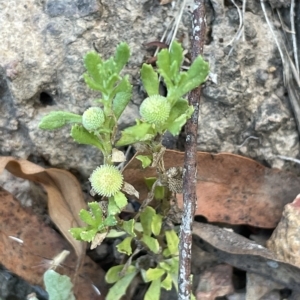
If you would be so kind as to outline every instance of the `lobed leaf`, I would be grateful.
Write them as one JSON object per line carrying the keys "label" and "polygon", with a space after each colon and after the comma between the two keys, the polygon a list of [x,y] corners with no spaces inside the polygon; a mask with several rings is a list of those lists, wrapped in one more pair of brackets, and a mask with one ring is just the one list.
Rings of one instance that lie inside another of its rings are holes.
{"label": "lobed leaf", "polygon": [[48,292],[49,296],[49,300],[75,300],[75,298],[72,289],[73,291],[73,285],[69,277],[65,275],[61,275],[53,270],[47,270],[44,274],[43,278],[44,280],[46,291]]}
{"label": "lobed leaf", "polygon": [[152,281],[152,282],[145,295],[144,300],[159,300],[160,298],[160,293],[161,289],[160,285],[161,283],[160,279],[159,279]]}
{"label": "lobed leaf", "polygon": [[116,52],[114,58],[114,60],[116,64],[116,72],[118,73],[121,71],[128,61],[130,56],[130,49],[127,43],[121,42],[117,47]]}
{"label": "lobed leaf", "polygon": [[161,283],[161,287],[169,291],[170,290],[172,289],[172,278],[170,274],[168,272],[167,275],[163,281]]}
{"label": "lobed leaf", "polygon": [[146,271],[145,276],[146,282],[150,282],[151,281],[156,280],[162,277],[163,274],[165,274],[165,270],[158,268],[150,268]]}
{"label": "lobed leaf", "polygon": [[167,89],[174,87],[174,85],[172,82],[172,74],[170,68],[170,58],[169,51],[166,49],[164,49],[160,51],[157,56],[157,61],[156,63],[159,68],[158,67],[158,72],[164,79]]}
{"label": "lobed leaf", "polygon": [[39,124],[39,128],[41,129],[48,130],[52,130],[60,128],[68,124],[75,123],[81,123],[82,121],[82,116],[68,112],[60,111],[54,111],[47,114],[49,115],[44,116]]}
{"label": "lobed leaf", "polygon": [[91,213],[84,209],[82,209],[79,214],[82,221],[83,221],[89,225],[96,227],[99,222],[91,215]]}
{"label": "lobed leaf", "polygon": [[162,223],[162,217],[163,219],[162,215],[158,214],[155,214],[153,217],[153,219],[151,225],[151,229],[153,234],[157,236],[158,235],[160,234]]}
{"label": "lobed leaf", "polygon": [[156,214],[155,210],[152,207],[148,206],[141,212],[140,217],[140,219],[143,229],[144,234],[150,236],[152,233],[152,226],[153,218]]}
{"label": "lobed leaf", "polygon": [[141,240],[153,253],[157,254],[159,251],[159,244],[157,240],[157,239],[151,237],[145,234],[144,234]]}
{"label": "lobed leaf", "polygon": [[84,228],[84,229],[80,234],[80,238],[84,241],[91,242],[94,238],[97,233],[98,229],[97,228],[93,228],[89,229]]}
{"label": "lobed leaf", "polygon": [[87,53],[84,57],[84,63],[86,70],[87,68],[88,73],[90,76],[89,78],[93,80],[96,84],[102,84],[103,79],[100,75],[99,70],[99,65],[103,64],[102,63],[102,60],[98,53],[94,51]]}
{"label": "lobed leaf", "polygon": [[[174,41],[171,46],[170,51],[170,59],[171,65],[176,65],[176,68],[172,67],[174,68],[173,73],[174,71],[173,76],[178,74],[180,70],[181,65],[183,60],[183,49],[180,43]],[[177,64],[174,64],[175,63]]]}
{"label": "lobed leaf", "polygon": [[122,242],[117,245],[117,249],[120,253],[124,253],[129,256],[132,254],[132,250],[131,243],[133,238],[131,235],[130,237],[126,237]]}
{"label": "lobed leaf", "polygon": [[104,152],[104,149],[102,143],[101,143],[96,135],[87,131],[82,125],[73,125],[71,131],[71,135],[72,137],[77,143],[82,144],[92,145],[98,148],[103,152]]}
{"label": "lobed leaf", "polygon": [[145,141],[151,140],[155,135],[156,133],[152,125],[147,123],[141,123],[127,128],[121,132],[121,137],[116,144],[118,147],[136,143],[136,142]]}
{"label": "lobed leaf", "polygon": [[171,231],[165,231],[166,237],[168,248],[170,252],[171,255],[175,255],[179,253],[178,252],[179,239],[175,231],[173,230],[169,230]]}
{"label": "lobed leaf", "polygon": [[148,156],[144,155],[137,155],[136,158],[142,162],[142,167],[145,168],[147,167],[152,163],[151,156],[147,155]]}
{"label": "lobed leaf", "polygon": [[94,201],[95,202],[90,202],[88,203],[88,207],[89,207],[96,220],[102,221],[103,219],[103,213],[100,207],[98,202]]}
{"label": "lobed leaf", "polygon": [[147,64],[143,64],[141,71],[141,76],[143,84],[144,87],[148,95],[148,96],[157,95],[159,94],[159,82],[158,75],[154,70],[152,66]]}
{"label": "lobed leaf", "polygon": [[110,288],[109,292],[106,297],[106,300],[117,300],[119,299],[126,294],[126,291],[131,282],[134,278],[138,272],[139,271],[135,271],[130,273],[129,273],[120,279]]}
{"label": "lobed leaf", "polygon": [[135,227],[135,220],[133,219],[131,219],[127,221],[123,221],[122,226],[123,229],[130,235],[134,237],[136,236],[136,235],[134,231]]}

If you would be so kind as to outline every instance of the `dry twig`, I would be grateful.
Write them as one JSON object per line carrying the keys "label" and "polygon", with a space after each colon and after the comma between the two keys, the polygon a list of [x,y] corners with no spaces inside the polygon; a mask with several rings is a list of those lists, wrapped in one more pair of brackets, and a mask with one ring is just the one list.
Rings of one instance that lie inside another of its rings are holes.
{"label": "dry twig", "polygon": [[[179,267],[178,290],[178,299],[185,300],[189,300],[191,293],[191,266],[192,232],[192,225],[197,201],[196,194],[196,177],[197,167],[196,163],[197,145],[197,141],[198,121],[200,96],[201,88],[199,87],[190,92],[189,97],[189,102],[194,108],[194,112],[192,116],[188,121],[186,125],[186,143],[185,160],[183,174],[183,209],[184,209],[180,234],[179,257]],[[194,0],[193,21],[193,33],[191,41],[192,45],[191,53],[193,61],[199,54],[202,54],[204,45],[206,28],[205,13],[205,7],[204,0]]]}

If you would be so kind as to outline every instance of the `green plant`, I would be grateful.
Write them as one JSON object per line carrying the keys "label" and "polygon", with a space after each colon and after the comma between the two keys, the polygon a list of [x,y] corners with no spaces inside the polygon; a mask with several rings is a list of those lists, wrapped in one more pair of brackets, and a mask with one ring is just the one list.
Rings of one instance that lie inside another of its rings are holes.
{"label": "green plant", "polygon": [[49,300],[75,300],[75,298],[72,289],[73,291],[73,286],[69,277],[65,275],[61,275],[56,272],[53,270],[47,270],[44,274],[44,282],[47,293],[48,292],[49,296]]}
{"label": "green plant", "polygon": [[[88,203],[89,210],[80,210],[80,217],[87,225],[83,227],[70,229],[74,239],[90,242],[94,245],[101,242],[105,237],[111,237],[117,232],[124,235],[124,239],[117,247],[119,252],[126,254],[129,258],[125,264],[113,267],[107,272],[106,279],[108,283],[114,284],[107,295],[107,299],[118,299],[125,294],[127,288],[134,277],[139,273],[146,282],[151,282],[144,299],[159,299],[161,287],[170,290],[173,284],[177,289],[178,261],[178,236],[174,226],[167,225],[168,212],[172,193],[181,191],[182,180],[178,179],[178,169],[172,170],[165,170],[163,160],[164,147],[162,145],[163,134],[167,131],[174,135],[178,135],[182,127],[191,116],[193,112],[193,108],[183,96],[190,91],[205,81],[208,75],[208,65],[200,56],[195,60],[187,72],[180,71],[183,60],[183,50],[180,44],[173,42],[170,51],[164,49],[157,56],[157,71],[151,65],[143,64],[141,71],[142,81],[148,96],[142,103],[140,109],[141,118],[136,120],[136,124],[123,130],[119,139],[117,138],[118,128],[118,120],[131,99],[132,87],[127,76],[122,76],[121,72],[129,58],[129,49],[127,43],[121,43],[117,48],[114,56],[104,61],[96,52],[90,52],[85,56],[84,61],[87,71],[84,75],[85,82],[91,89],[101,92],[101,97],[95,101],[101,105],[92,107],[85,111],[82,116],[62,111],[52,112],[43,118],[39,126],[42,129],[56,129],[68,124],[72,124],[71,135],[75,141],[81,144],[88,144],[96,147],[102,152],[104,164],[96,169],[89,178],[94,192],[102,196],[104,201]],[[142,162],[143,169],[151,165],[157,168],[157,177],[144,179],[150,190],[148,197],[144,199],[139,212],[131,220],[125,221],[120,218],[120,214],[127,204],[125,193],[137,195],[135,190],[128,188],[128,183],[123,182],[122,172],[114,165],[124,160],[119,151],[113,147],[139,144],[139,149],[143,149],[143,153],[136,157]],[[167,93],[165,97],[159,95],[159,76],[162,77],[167,88]],[[161,204],[156,210],[148,205],[155,197]],[[173,175],[177,177],[171,180]]]}

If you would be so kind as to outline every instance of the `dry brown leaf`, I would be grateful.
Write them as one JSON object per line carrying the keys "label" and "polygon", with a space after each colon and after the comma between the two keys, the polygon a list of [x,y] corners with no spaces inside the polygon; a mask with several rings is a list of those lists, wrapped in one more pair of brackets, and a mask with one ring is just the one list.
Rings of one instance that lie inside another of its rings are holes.
{"label": "dry brown leaf", "polygon": [[50,218],[73,247],[79,259],[85,255],[86,244],[76,240],[70,234],[69,229],[73,227],[81,227],[83,224],[79,217],[79,210],[87,207],[83,197],[80,185],[74,176],[70,173],[66,171],[52,168],[53,169],[45,169],[37,165],[26,160],[19,160],[12,157],[0,157],[0,174],[6,169],[15,176],[39,183],[44,187],[48,195],[48,206]]}
{"label": "dry brown leaf", "polygon": [[[300,191],[300,179],[293,174],[275,169],[271,169],[267,168],[253,160],[237,155],[224,153],[218,154],[214,154],[202,152],[197,152],[197,208],[196,215],[203,215],[211,222],[223,222],[231,224],[247,224],[258,227],[267,228],[274,228],[279,222],[284,205],[292,201]],[[133,158],[126,167],[123,173],[124,179],[135,187],[140,194],[140,201],[144,200],[148,192],[144,182],[144,178],[156,176],[156,172],[155,168],[142,169],[140,160]],[[166,169],[173,167],[183,166],[184,158],[184,153],[176,151],[167,150],[164,156]],[[180,194],[178,197],[179,204],[182,205],[182,198]]]}
{"label": "dry brown leaf", "polygon": [[300,292],[300,288],[299,284],[300,280],[300,268],[278,259],[274,253],[258,244],[235,233],[213,225],[194,222],[193,227],[194,239],[194,243],[203,250],[214,254],[219,260],[229,264],[237,268],[263,276],[297,292]]}
{"label": "dry brown leaf", "polygon": [[[0,188],[0,200],[1,204],[0,209],[0,253],[1,263],[12,272],[20,276],[33,285],[42,285],[43,279],[43,274],[51,265],[53,258],[64,250],[70,251],[62,267],[59,267],[55,270],[71,277],[74,275],[78,259],[71,245],[59,234],[54,230],[39,220],[37,216],[33,213],[31,208],[23,208],[17,200],[8,192]],[[106,292],[106,287],[104,284],[104,271],[88,257],[85,257],[84,264],[75,283],[76,296],[78,300],[95,299],[104,299],[104,296],[99,297],[95,292],[92,286],[92,282],[104,295]],[[17,239],[23,240],[23,244],[20,244]]]}

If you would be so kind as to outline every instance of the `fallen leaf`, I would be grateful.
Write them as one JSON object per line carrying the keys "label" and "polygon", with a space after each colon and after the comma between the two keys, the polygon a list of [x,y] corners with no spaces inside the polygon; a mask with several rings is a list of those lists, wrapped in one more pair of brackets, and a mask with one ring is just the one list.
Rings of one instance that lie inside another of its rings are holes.
{"label": "fallen leaf", "polygon": [[300,288],[299,284],[300,280],[300,268],[291,264],[285,262],[277,258],[273,252],[262,246],[235,233],[213,225],[194,222],[193,227],[194,238],[193,240],[195,244],[203,250],[213,254],[221,261],[243,270],[258,274],[297,292],[300,292]]}
{"label": "fallen leaf", "polygon": [[12,157],[0,157],[0,174],[6,169],[15,176],[39,183],[44,187],[48,195],[48,205],[49,215],[51,219],[59,229],[60,231],[73,247],[79,259],[85,255],[86,245],[85,243],[75,240],[68,230],[73,227],[79,227],[84,225],[79,216],[79,211],[87,206],[84,200],[80,185],[74,176],[70,173],[66,171],[52,168],[48,169],[45,169],[37,165],[26,160],[19,160]]}
{"label": "fallen leaf", "polygon": [[[197,152],[197,208],[196,215],[203,215],[210,222],[222,222],[232,224],[246,224],[263,228],[274,228],[280,220],[284,205],[292,201],[300,191],[300,179],[291,173],[275,169],[268,168],[251,159],[237,155],[224,153],[218,154],[214,154],[202,152]],[[141,162],[134,157],[128,164],[123,172],[124,180],[128,182],[134,186],[140,194],[139,202],[146,198],[148,191],[145,184],[144,178],[156,176],[156,169],[149,167],[144,170],[141,166]],[[173,167],[182,167],[184,163],[184,153],[167,149],[164,158],[164,164],[166,169]],[[182,206],[182,195],[177,195],[179,206]]]}
{"label": "fallen leaf", "polygon": [[[68,242],[57,232],[39,220],[30,207],[24,208],[20,204],[10,193],[0,187],[0,199],[1,203],[0,210],[0,243],[1,263],[10,271],[16,274],[24,279],[32,285],[42,285],[43,281],[43,273],[54,264],[52,259],[64,250],[66,250],[70,252],[62,266],[55,269],[62,274],[72,277],[76,269],[78,259],[74,250]],[[104,283],[104,271],[95,263],[90,258],[86,256],[84,260],[83,266],[79,272],[75,285],[77,300],[94,299],[104,299],[104,296],[98,296],[93,288],[92,283],[105,295],[107,289]]]}

